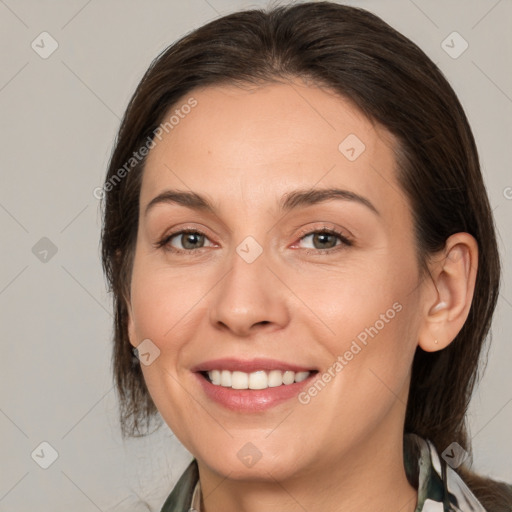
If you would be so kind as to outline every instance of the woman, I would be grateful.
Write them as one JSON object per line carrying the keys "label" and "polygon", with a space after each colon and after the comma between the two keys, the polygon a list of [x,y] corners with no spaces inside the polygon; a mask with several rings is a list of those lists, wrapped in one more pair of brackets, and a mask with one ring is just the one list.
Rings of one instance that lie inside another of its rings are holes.
{"label": "woman", "polygon": [[139,432],[158,412],[194,458],[161,511],[360,510],[389,511],[512,510],[512,487],[473,475],[463,464],[470,447],[464,420],[476,376],[479,356],[498,296],[499,264],[494,227],[471,131],[458,99],[438,69],[417,46],[368,11],[326,2],[317,2],[231,14],[197,29],[164,51],[149,68],[127,108],[107,175],[102,261],[114,295],[116,311],[114,365],[125,435]]}

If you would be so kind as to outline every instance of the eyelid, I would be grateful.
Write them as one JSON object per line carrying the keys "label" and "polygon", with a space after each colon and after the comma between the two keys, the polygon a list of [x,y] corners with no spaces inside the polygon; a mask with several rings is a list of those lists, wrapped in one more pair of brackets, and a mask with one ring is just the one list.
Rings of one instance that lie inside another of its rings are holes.
{"label": "eyelid", "polygon": [[[306,227],[299,231],[297,241],[292,244],[292,248],[305,237],[320,233],[325,233],[338,236],[342,243],[336,245],[332,248],[324,249],[303,249],[306,254],[312,253],[317,254],[333,253],[344,247],[353,245],[353,237],[339,228],[324,222],[318,225]],[[218,245],[211,240],[208,234],[202,229],[192,226],[184,226],[162,236],[154,245],[158,249],[163,248],[172,253],[177,253],[194,255],[199,253],[211,246],[192,249],[181,249],[170,246],[170,241],[174,238],[187,233],[192,233],[202,235],[214,245]]]}
{"label": "eyelid", "polygon": [[342,243],[336,245],[332,248],[324,249],[303,249],[306,254],[319,254],[334,253],[341,249],[352,246],[354,242],[354,237],[347,232],[329,223],[324,222],[316,225],[307,227],[299,231],[297,242],[292,243],[292,247],[296,246],[302,239],[316,233],[325,233],[338,236]]}
{"label": "eyelid", "polygon": [[170,241],[174,238],[182,235],[187,233],[191,233],[198,234],[203,236],[207,239],[214,245],[217,245],[210,238],[210,236],[203,229],[191,226],[184,226],[163,235],[154,245],[158,249],[162,248],[172,253],[183,253],[194,254],[209,247],[203,247],[195,249],[181,249],[170,246]]}
{"label": "eyelid", "polygon": [[300,230],[299,231],[297,236],[300,238],[308,234],[325,231],[330,231],[339,235],[348,240],[352,241],[353,237],[351,233],[347,229],[344,230],[331,223],[327,222],[318,222],[312,226],[310,225]]}

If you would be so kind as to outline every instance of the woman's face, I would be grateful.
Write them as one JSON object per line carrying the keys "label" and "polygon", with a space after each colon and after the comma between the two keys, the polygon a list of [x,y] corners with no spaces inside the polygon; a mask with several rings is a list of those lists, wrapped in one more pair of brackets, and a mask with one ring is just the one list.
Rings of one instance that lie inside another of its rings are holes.
{"label": "woman's face", "polygon": [[[140,195],[140,215],[132,278],[129,332],[132,345],[141,345],[142,371],[152,398],[166,422],[189,451],[208,469],[231,478],[284,478],[334,464],[363,450],[373,453],[391,439],[401,442],[411,363],[417,343],[423,289],[417,264],[411,210],[398,182],[391,135],[365,118],[351,103],[313,86],[273,84],[249,90],[226,85],[192,91],[198,105],[180,110],[179,117],[149,152]],[[166,118],[188,102],[188,96]],[[333,188],[340,192],[322,194]]]}

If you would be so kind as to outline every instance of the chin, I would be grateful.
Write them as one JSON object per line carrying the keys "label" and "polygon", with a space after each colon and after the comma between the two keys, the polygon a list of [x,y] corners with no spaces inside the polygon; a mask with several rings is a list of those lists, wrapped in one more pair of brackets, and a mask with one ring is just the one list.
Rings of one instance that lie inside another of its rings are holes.
{"label": "chin", "polygon": [[221,452],[215,449],[215,453],[210,453],[211,447],[201,454],[196,455],[196,459],[211,470],[224,478],[228,477],[230,480],[271,481],[276,480],[281,481],[286,480],[296,475],[301,469],[298,463],[296,454],[302,450],[290,450],[290,454],[278,453],[273,449],[257,448],[255,443],[248,441],[244,443],[236,443],[236,447],[230,447]]}

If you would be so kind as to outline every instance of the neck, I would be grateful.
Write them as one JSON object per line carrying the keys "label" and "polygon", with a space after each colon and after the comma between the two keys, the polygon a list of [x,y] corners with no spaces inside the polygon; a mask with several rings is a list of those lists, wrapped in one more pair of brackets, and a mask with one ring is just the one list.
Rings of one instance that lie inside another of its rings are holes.
{"label": "neck", "polygon": [[321,460],[290,478],[280,481],[269,473],[256,480],[236,480],[216,474],[198,461],[202,493],[202,512],[259,512],[263,510],[279,510],[283,512],[303,512],[309,510],[322,510],[322,512],[359,512],[363,510],[371,510],[375,512],[388,512],[394,510],[405,512],[414,512],[417,504],[417,491],[408,483],[403,462],[403,435],[400,429],[389,429],[392,434],[380,428],[378,434],[371,437],[365,437],[364,442],[354,443],[350,449],[343,455],[343,459]]}

